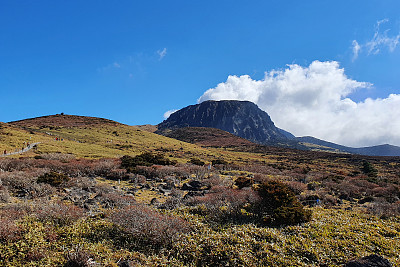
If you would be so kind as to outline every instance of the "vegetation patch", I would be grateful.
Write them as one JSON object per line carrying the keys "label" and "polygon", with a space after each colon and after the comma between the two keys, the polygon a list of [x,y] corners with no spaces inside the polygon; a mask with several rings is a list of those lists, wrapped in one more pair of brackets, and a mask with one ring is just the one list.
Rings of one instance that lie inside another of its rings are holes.
{"label": "vegetation patch", "polygon": [[147,152],[141,154],[134,157],[128,156],[127,155],[122,157],[121,160],[121,167],[125,169],[129,172],[135,172],[137,166],[142,166],[163,165],[173,165],[176,163],[174,162],[160,154],[154,154]]}
{"label": "vegetation patch", "polygon": [[49,184],[56,187],[61,185],[64,183],[68,182],[70,179],[68,176],[62,173],[52,172],[48,172],[50,173],[45,173],[45,174],[38,177],[37,182],[40,183],[44,183]]}

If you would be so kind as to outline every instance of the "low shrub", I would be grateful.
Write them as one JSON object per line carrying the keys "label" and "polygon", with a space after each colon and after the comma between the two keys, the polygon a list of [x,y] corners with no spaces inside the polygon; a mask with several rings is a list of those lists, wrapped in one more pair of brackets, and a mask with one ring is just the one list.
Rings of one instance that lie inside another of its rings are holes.
{"label": "low shrub", "polygon": [[1,178],[3,182],[3,192],[0,188],[0,190],[3,194],[3,198],[7,199],[7,191],[14,196],[22,198],[30,199],[40,197],[51,195],[55,192],[54,188],[48,184],[40,184],[36,183],[37,180],[36,175],[44,173],[40,171],[16,171],[14,172],[5,172],[0,174],[0,178]]}
{"label": "low shrub", "polygon": [[164,156],[160,154],[153,154],[149,152],[146,152],[141,154],[134,157],[133,157],[126,155],[122,157],[121,158],[121,167],[125,169],[129,172],[135,172],[135,167],[138,166],[142,166],[163,165],[172,165],[176,164],[167,158],[164,158]]}
{"label": "low shrub", "polygon": [[61,161],[64,162],[68,162],[76,158],[75,157],[73,154],[57,153],[46,153],[39,155],[35,156],[35,159],[55,160]]}
{"label": "low shrub", "polygon": [[12,172],[6,172],[0,173],[0,178],[2,181],[3,186],[7,187],[10,192],[15,192],[20,190],[29,189],[31,185],[35,182],[34,174],[26,172],[20,171],[16,171]]}
{"label": "low shrub", "polygon": [[197,158],[192,158],[187,162],[189,163],[200,166],[204,166],[205,162],[204,162]]}
{"label": "low shrub", "polygon": [[253,215],[246,210],[250,205],[259,201],[257,194],[250,188],[241,190],[220,186],[216,186],[211,189],[209,193],[203,196],[198,196],[188,200],[187,204],[194,207],[190,211],[204,216],[207,222],[218,225],[223,224],[232,223],[236,224],[252,222],[254,220]]}
{"label": "low shrub", "polygon": [[122,178],[125,171],[120,169],[117,171],[119,167],[119,161],[112,159],[99,159],[101,160],[97,160],[92,163],[92,168],[94,176],[108,177],[113,178],[120,179]]}
{"label": "low shrub", "polygon": [[50,196],[56,193],[56,188],[55,188],[48,184],[43,183],[37,184],[38,183],[33,183],[30,188],[30,196],[33,198],[38,198],[48,196]]}
{"label": "low shrub", "polygon": [[3,187],[0,182],[0,203],[6,203],[10,201],[10,196],[8,191],[7,188]]}
{"label": "low shrub", "polygon": [[240,189],[244,188],[245,187],[251,187],[254,182],[253,178],[244,176],[240,176],[235,179],[234,184]]}
{"label": "low shrub", "polygon": [[65,204],[60,201],[56,202],[36,202],[33,207],[33,214],[38,220],[42,221],[49,222],[60,225],[67,225],[83,217],[84,215],[83,209],[80,208],[74,205],[69,205]]}
{"label": "low shrub", "polygon": [[19,239],[20,237],[20,231],[19,227],[15,224],[15,221],[10,218],[6,217],[0,217],[0,242],[6,242],[15,241]]}
{"label": "low shrub", "polygon": [[57,187],[70,180],[70,178],[66,175],[62,173],[52,172],[50,172],[38,177],[37,182],[40,183],[44,183],[49,184],[53,186]]}
{"label": "low shrub", "polygon": [[375,177],[377,177],[378,172],[376,168],[369,162],[367,161],[363,161],[363,164],[361,168],[361,171],[365,174],[372,178]]}
{"label": "low shrub", "polygon": [[258,214],[262,222],[267,224],[276,226],[285,225],[292,225],[310,221],[311,217],[311,211],[305,210],[303,206],[297,198],[293,191],[285,184],[279,181],[270,180],[272,181],[267,181],[259,185],[256,189],[260,198],[260,201],[254,205],[255,212]]}
{"label": "low shrub", "polygon": [[228,162],[222,159],[214,159],[216,160],[212,160],[212,164],[213,166],[218,165],[227,165],[228,163]]}
{"label": "low shrub", "polygon": [[306,190],[308,186],[305,184],[301,182],[295,181],[288,181],[287,184],[290,189],[297,195],[299,195]]}
{"label": "low shrub", "polygon": [[191,228],[188,222],[180,218],[172,216],[164,215],[150,208],[140,204],[135,204],[114,212],[110,217],[112,222],[121,227],[121,230],[127,234],[123,237],[128,245],[136,249],[143,250],[147,250],[151,249],[156,250],[168,247],[178,238],[180,234],[190,232]]}
{"label": "low shrub", "polygon": [[377,200],[376,202],[370,203],[372,204],[368,206],[368,211],[369,213],[380,217],[384,219],[387,218],[400,215],[400,201],[395,203],[389,203],[383,200]]}
{"label": "low shrub", "polygon": [[86,250],[81,247],[83,246],[75,246],[70,250],[65,253],[65,256],[66,262],[63,267],[86,267],[93,266],[91,263],[91,257],[90,253]]}
{"label": "low shrub", "polygon": [[121,195],[114,192],[109,192],[111,193],[99,193],[95,198],[100,204],[104,209],[109,209],[122,208],[136,203],[134,197]]}

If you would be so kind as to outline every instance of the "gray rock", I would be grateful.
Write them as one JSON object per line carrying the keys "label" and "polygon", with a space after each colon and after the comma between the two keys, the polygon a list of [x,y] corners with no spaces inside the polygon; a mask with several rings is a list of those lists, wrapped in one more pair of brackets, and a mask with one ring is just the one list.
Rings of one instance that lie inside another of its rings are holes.
{"label": "gray rock", "polygon": [[357,260],[351,261],[344,265],[344,267],[392,267],[392,264],[386,259],[385,259],[381,256],[374,254],[373,255],[367,256]]}

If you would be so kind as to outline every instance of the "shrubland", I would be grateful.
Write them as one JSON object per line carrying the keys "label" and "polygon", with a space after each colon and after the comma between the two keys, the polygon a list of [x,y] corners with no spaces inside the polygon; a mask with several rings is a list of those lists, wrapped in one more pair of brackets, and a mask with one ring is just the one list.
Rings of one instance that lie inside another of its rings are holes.
{"label": "shrubland", "polygon": [[[132,266],[338,266],[352,259],[375,253],[383,256],[396,265],[400,264],[400,158],[366,157],[350,155],[338,155],[272,148],[257,153],[213,148],[209,150],[193,148],[193,153],[185,154],[185,149],[167,149],[153,149],[112,158],[90,159],[71,154],[40,151],[22,158],[0,158],[0,266],[117,266],[123,263]],[[119,131],[116,139],[125,134]]]}

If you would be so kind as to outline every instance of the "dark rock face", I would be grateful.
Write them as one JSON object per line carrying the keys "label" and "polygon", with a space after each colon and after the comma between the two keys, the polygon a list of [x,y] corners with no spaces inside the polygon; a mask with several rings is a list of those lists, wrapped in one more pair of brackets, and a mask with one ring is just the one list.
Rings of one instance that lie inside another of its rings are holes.
{"label": "dark rock face", "polygon": [[354,261],[348,262],[348,263],[343,266],[345,267],[392,267],[392,264],[386,259],[378,255],[370,255]]}
{"label": "dark rock face", "polygon": [[168,129],[174,129],[186,127],[206,127],[217,128],[228,132],[254,142],[261,144],[265,144],[271,141],[284,140],[289,139],[274,124],[267,113],[258,108],[254,103],[246,101],[226,100],[222,101],[206,101],[200,104],[189,106],[173,113],[169,118],[158,125],[158,132],[161,133]]}

